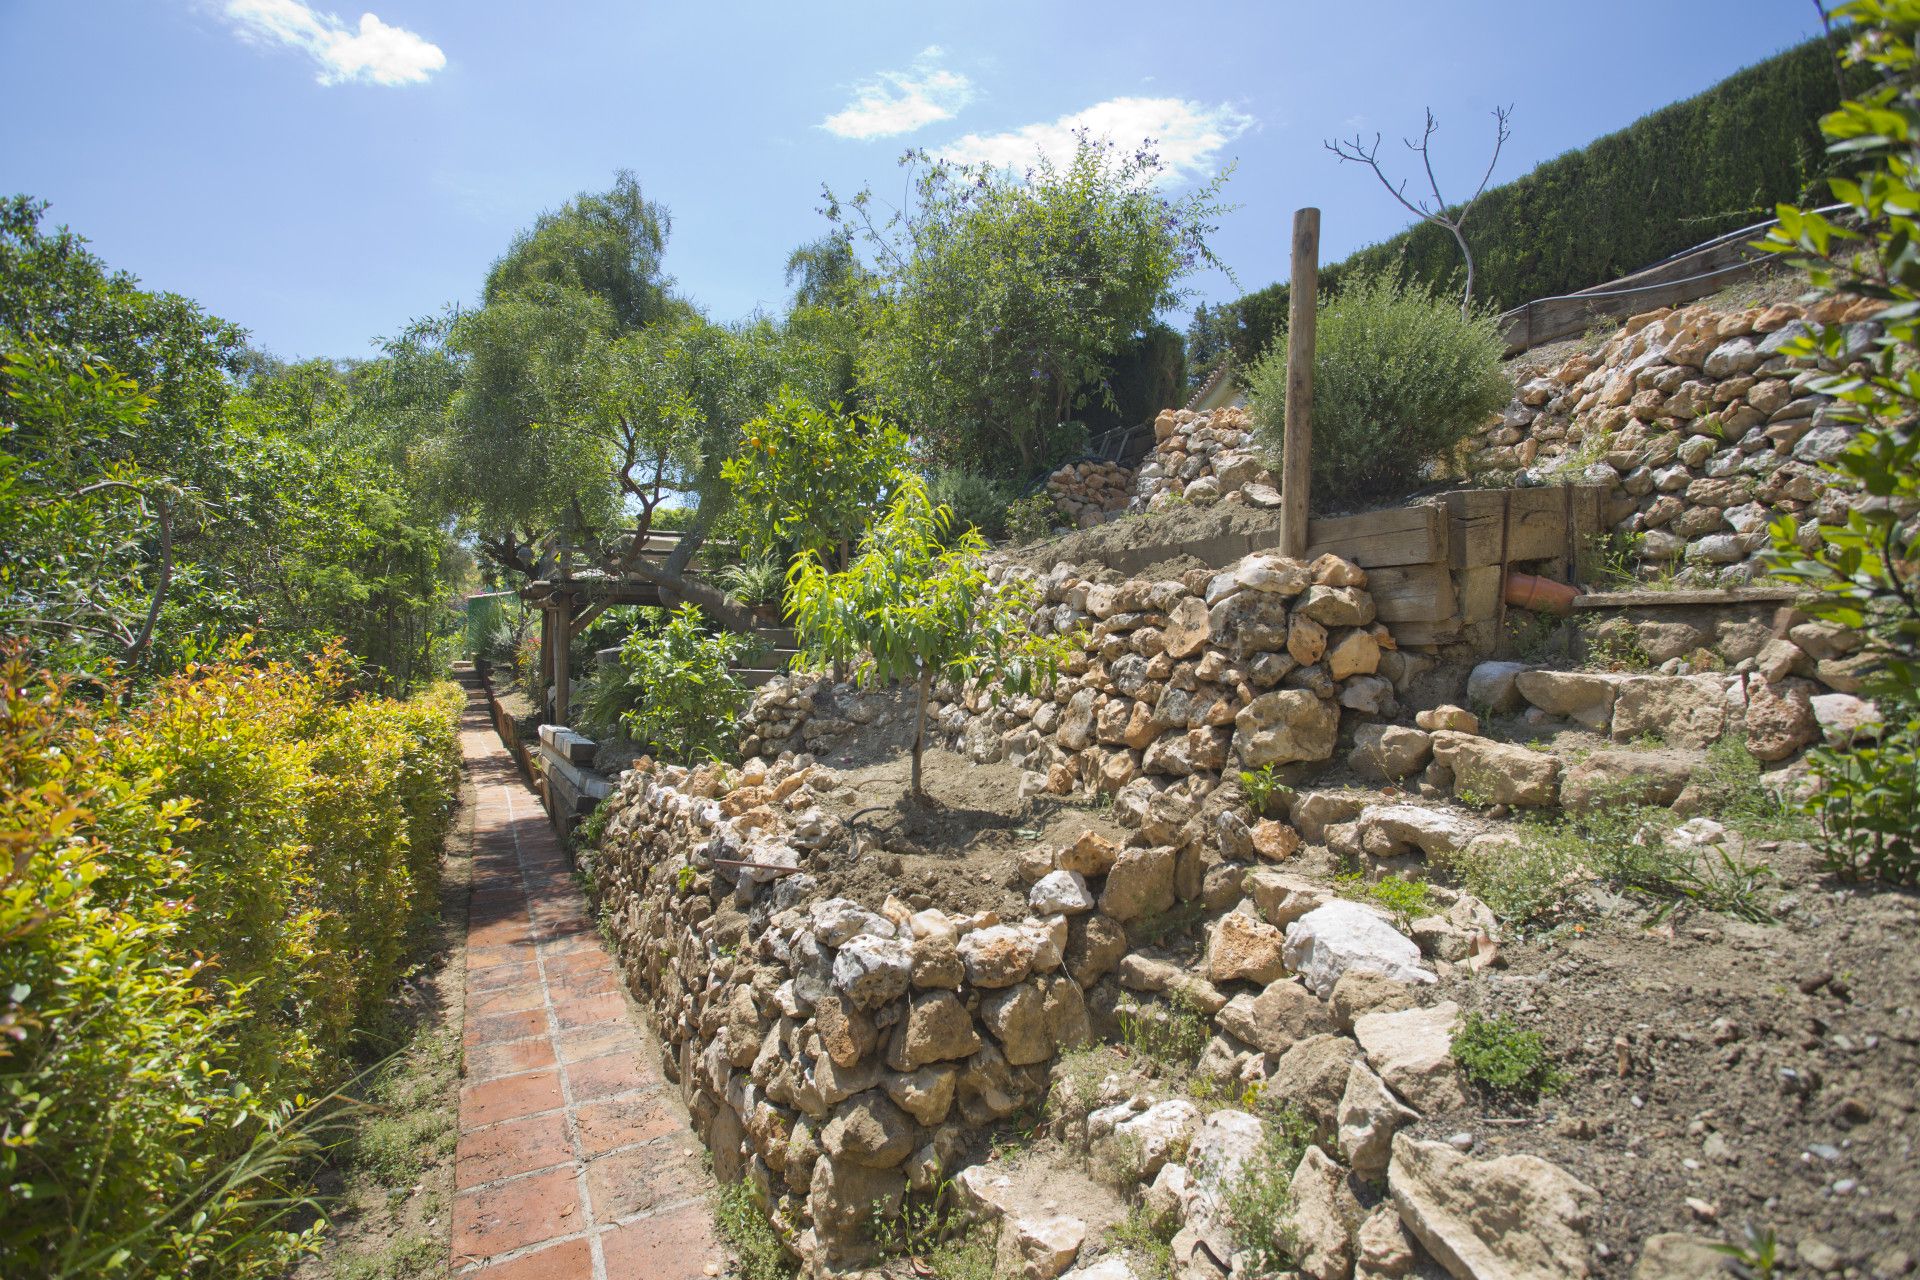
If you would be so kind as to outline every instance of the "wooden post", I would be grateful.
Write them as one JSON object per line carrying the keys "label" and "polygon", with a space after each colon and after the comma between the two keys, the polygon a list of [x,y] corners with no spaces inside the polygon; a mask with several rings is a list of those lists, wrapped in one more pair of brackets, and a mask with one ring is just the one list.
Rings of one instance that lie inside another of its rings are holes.
{"label": "wooden post", "polygon": [[1320,211],[1312,207],[1296,210],[1293,226],[1287,379],[1282,460],[1283,555],[1303,558],[1307,550],[1310,507],[1310,462],[1312,429],[1313,366],[1317,312],[1318,250]]}
{"label": "wooden post", "polygon": [[565,726],[568,722],[570,686],[570,665],[569,658],[573,600],[571,596],[561,595],[555,597],[558,607],[553,616],[554,653],[553,666],[554,696],[554,723]]}

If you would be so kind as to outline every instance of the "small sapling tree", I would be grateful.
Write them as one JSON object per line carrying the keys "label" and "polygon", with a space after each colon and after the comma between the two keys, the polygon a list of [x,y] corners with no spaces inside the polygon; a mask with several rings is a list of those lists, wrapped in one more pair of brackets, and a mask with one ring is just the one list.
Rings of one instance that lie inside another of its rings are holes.
{"label": "small sapling tree", "polygon": [[916,720],[912,750],[911,795],[923,802],[922,767],[927,706],[934,681],[949,677],[964,686],[1016,693],[1035,693],[1051,683],[1065,655],[1065,640],[1032,634],[1024,622],[1034,602],[1032,588],[1016,583],[990,585],[979,560],[988,547],[976,529],[953,534],[951,511],[932,502],[920,477],[901,472],[893,481],[896,494],[883,516],[868,529],[858,555],[843,572],[830,573],[816,551],[802,552],[788,576],[787,609],[808,662],[845,664],[863,686],[911,681],[916,689]]}

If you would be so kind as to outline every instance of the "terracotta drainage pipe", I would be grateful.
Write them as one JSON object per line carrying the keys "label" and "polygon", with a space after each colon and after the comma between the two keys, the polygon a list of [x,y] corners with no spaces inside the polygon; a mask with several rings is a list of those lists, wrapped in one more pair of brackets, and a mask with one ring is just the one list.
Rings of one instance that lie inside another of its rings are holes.
{"label": "terracotta drainage pipe", "polygon": [[1574,599],[1581,593],[1575,587],[1531,574],[1506,572],[1503,598],[1506,603],[1518,608],[1564,616],[1571,612]]}

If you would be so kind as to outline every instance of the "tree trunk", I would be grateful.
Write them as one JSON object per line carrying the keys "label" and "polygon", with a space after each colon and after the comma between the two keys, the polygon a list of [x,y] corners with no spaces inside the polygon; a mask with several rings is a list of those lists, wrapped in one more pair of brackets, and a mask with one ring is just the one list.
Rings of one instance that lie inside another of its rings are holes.
{"label": "tree trunk", "polygon": [[915,730],[912,750],[911,773],[911,794],[918,801],[926,800],[922,785],[922,761],[924,747],[926,712],[930,694],[931,670],[923,666],[917,682],[917,696]]}

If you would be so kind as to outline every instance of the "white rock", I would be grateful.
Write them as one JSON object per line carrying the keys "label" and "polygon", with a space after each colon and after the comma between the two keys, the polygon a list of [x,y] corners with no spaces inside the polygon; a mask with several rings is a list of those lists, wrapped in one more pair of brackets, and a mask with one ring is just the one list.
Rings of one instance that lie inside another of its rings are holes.
{"label": "white rock", "polygon": [[838,948],[856,936],[869,935],[881,938],[893,938],[897,931],[892,921],[845,898],[830,898],[815,903],[811,909],[812,926],[816,939],[826,946]]}
{"label": "white rock", "polygon": [[1083,1220],[1064,1215],[1040,1219],[1022,1218],[1013,1220],[1002,1230],[1001,1265],[1013,1263],[1025,1280],[1054,1280],[1073,1264],[1086,1237],[1087,1226]]}
{"label": "white rock", "polygon": [[1385,919],[1359,904],[1342,900],[1326,903],[1287,926],[1284,953],[1285,962],[1317,996],[1327,999],[1340,976],[1351,969],[1379,973],[1404,983],[1433,983],[1438,979],[1422,963],[1417,945],[1394,929]]}
{"label": "white rock", "polygon": [[1045,914],[1078,914],[1093,910],[1095,900],[1083,876],[1074,871],[1058,870],[1049,873],[1036,882],[1029,893],[1029,903],[1033,910]]}
{"label": "white rock", "polygon": [[905,992],[910,982],[912,967],[911,947],[906,941],[863,934],[852,938],[836,952],[832,967],[832,984],[856,1003],[866,1008],[877,1008]]}

